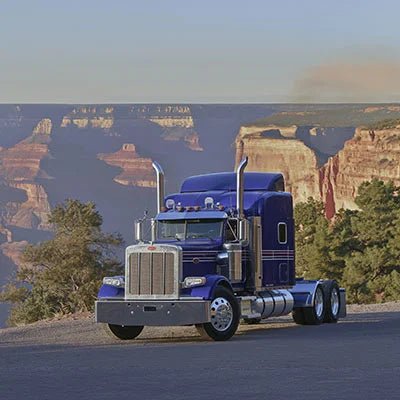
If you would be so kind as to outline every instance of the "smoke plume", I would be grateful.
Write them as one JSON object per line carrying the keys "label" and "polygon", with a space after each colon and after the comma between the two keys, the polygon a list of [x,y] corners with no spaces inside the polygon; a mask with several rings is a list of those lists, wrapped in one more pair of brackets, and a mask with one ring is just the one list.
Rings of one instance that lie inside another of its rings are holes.
{"label": "smoke plume", "polygon": [[400,61],[367,61],[365,62],[339,62],[321,65],[308,69],[301,78],[296,81],[294,85],[294,96],[297,101],[308,102],[389,102],[400,101]]}

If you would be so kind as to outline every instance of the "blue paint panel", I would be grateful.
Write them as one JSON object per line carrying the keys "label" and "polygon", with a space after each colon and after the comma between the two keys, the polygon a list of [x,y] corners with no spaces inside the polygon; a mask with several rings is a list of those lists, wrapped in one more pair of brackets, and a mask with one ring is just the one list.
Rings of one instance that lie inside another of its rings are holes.
{"label": "blue paint panel", "polygon": [[223,282],[230,287],[232,286],[225,277],[217,275],[207,275],[206,278],[207,280],[204,286],[195,287],[190,289],[183,289],[181,293],[183,295],[187,295],[193,297],[200,297],[206,300],[209,300],[213,298],[214,292],[216,287]]}
{"label": "blue paint panel", "polygon": [[311,307],[315,291],[320,283],[319,281],[298,279],[295,283],[295,286],[289,290],[294,298],[294,308],[307,307]]}
{"label": "blue paint panel", "polygon": [[[270,192],[265,194],[259,204],[258,214],[262,216],[262,233],[263,241],[262,245],[263,251],[263,285],[268,287],[281,286],[289,286],[294,285],[295,281],[294,238],[294,227],[292,198],[290,194],[286,193],[274,193]],[[285,244],[278,241],[278,223],[285,223],[287,230],[287,240]]]}
{"label": "blue paint panel", "polygon": [[98,293],[98,298],[107,298],[124,297],[124,288],[119,288],[109,285],[107,285],[103,284],[100,288],[100,289]]}
{"label": "blue paint panel", "polygon": [[[181,193],[196,192],[225,191],[236,191],[237,175],[233,172],[229,172],[227,173],[217,173],[194,176],[185,179],[181,187]],[[245,172],[244,175],[244,191],[273,191],[277,182],[283,179],[282,174],[278,173]]]}

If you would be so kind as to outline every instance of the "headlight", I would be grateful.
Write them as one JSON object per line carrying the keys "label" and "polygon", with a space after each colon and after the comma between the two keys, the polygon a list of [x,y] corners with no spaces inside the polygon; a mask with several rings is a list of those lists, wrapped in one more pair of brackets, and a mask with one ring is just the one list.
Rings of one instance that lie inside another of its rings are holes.
{"label": "headlight", "polygon": [[117,287],[124,287],[125,283],[125,281],[124,277],[104,277],[103,280],[103,284],[104,284]]}
{"label": "headlight", "polygon": [[204,277],[186,277],[183,282],[182,287],[185,288],[189,288],[197,286],[201,286],[205,284],[206,282],[206,278]]}

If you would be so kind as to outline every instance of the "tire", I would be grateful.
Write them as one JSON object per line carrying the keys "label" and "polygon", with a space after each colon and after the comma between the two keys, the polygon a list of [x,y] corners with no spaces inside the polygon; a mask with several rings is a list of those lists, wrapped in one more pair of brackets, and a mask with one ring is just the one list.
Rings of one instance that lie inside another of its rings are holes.
{"label": "tire", "polygon": [[303,308],[295,308],[297,309],[293,309],[292,314],[293,319],[295,323],[300,325],[304,325],[306,324],[304,315]]}
{"label": "tire", "polygon": [[243,323],[249,325],[255,325],[260,323],[262,319],[260,318],[251,318],[247,319],[243,319]]}
{"label": "tire", "polygon": [[340,303],[340,289],[336,281],[327,281],[324,286],[325,304],[325,313],[324,322],[329,323],[336,323],[339,319],[339,313],[341,304]]}
{"label": "tire", "polygon": [[321,324],[324,320],[325,316],[325,309],[324,292],[321,285],[318,285],[315,292],[314,299],[312,307],[307,307],[303,308],[303,311],[306,325],[317,325]]}
{"label": "tire", "polygon": [[106,330],[114,336],[121,340],[132,340],[136,338],[143,331],[144,327],[145,326],[123,326],[119,325],[107,324],[106,326]]}
{"label": "tire", "polygon": [[312,307],[307,307],[297,308],[292,311],[292,316],[296,324],[305,325],[318,325],[324,322],[326,306],[325,308],[325,295],[321,285],[317,285]]}
{"label": "tire", "polygon": [[240,311],[239,304],[232,291],[222,286],[218,286],[215,291],[213,299],[211,302],[211,322],[196,325],[196,328],[204,340],[225,341],[230,339],[235,333],[238,327],[240,318]]}

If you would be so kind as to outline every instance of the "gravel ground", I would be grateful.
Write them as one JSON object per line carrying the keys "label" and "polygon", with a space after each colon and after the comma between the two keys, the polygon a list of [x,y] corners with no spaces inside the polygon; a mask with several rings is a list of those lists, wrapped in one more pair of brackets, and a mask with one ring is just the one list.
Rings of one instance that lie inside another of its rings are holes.
{"label": "gravel ground", "polygon": [[[36,345],[63,345],[84,346],[123,345],[132,345],[132,342],[119,341],[107,333],[104,325],[94,323],[93,315],[87,313],[38,322],[30,325],[12,328],[0,329],[0,347]],[[188,327],[146,327],[134,344],[143,345],[150,342],[191,342],[201,340],[195,328],[190,326]],[[351,322],[356,316],[355,314],[366,313],[400,312],[400,302],[390,302],[381,304],[357,305],[347,305],[348,317],[342,321]],[[257,325],[240,325],[237,335],[242,335],[251,330],[265,330],[276,329],[284,327],[289,329],[296,326],[293,322],[291,316],[273,318]]]}

